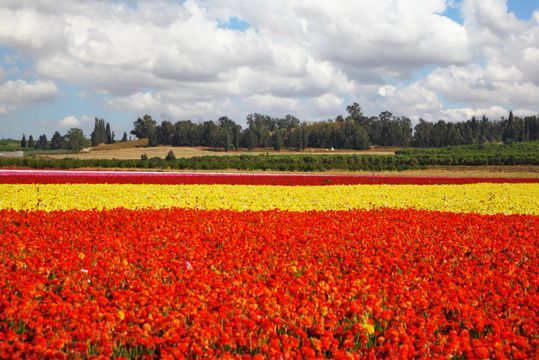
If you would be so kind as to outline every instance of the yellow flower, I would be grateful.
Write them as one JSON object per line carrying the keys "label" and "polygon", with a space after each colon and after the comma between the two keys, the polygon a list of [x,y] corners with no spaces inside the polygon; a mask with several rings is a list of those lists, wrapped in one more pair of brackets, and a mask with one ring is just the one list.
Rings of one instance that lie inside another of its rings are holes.
{"label": "yellow flower", "polygon": [[368,335],[370,335],[374,334],[374,330],[375,330],[373,325],[367,323],[363,323],[362,326],[364,328]]}
{"label": "yellow flower", "polygon": [[320,186],[268,186],[246,185],[165,185],[145,184],[141,185],[125,184],[39,184],[39,200],[35,184],[0,184],[0,209],[31,210],[109,209],[121,207],[129,209],[151,208],[158,209],[175,207],[180,208],[245,210],[260,210],[279,209],[291,211],[368,209],[389,207],[394,208],[408,208],[456,212],[470,212],[484,214],[526,214],[539,215],[539,184],[508,184],[481,183],[461,185],[342,185]]}
{"label": "yellow flower", "polygon": [[324,318],[328,313],[328,308],[325,306],[324,305],[321,309],[321,314]]}
{"label": "yellow flower", "polygon": [[121,320],[123,321],[125,317],[125,313],[123,311],[119,310],[117,313],[117,317]]}

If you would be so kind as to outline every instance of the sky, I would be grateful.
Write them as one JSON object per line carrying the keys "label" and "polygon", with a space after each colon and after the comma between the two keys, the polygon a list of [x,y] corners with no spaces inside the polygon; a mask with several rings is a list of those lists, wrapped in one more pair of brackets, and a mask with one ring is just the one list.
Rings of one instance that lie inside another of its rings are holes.
{"label": "sky", "polygon": [[0,138],[21,138],[23,133],[36,137],[43,133],[50,137],[56,129],[65,134],[72,127],[81,128],[89,136],[95,117],[105,118],[119,138],[124,131],[129,132],[137,118],[149,113],[157,122],[190,119],[196,122],[227,116],[244,126],[246,115],[255,112],[276,116],[292,114],[304,121],[323,120],[346,114],[346,106],[357,101],[369,117],[387,110],[398,116],[407,116],[413,119],[460,121],[485,114],[492,119],[499,119],[511,110],[520,115],[539,114],[539,0],[161,0],[79,0],[0,0]]}

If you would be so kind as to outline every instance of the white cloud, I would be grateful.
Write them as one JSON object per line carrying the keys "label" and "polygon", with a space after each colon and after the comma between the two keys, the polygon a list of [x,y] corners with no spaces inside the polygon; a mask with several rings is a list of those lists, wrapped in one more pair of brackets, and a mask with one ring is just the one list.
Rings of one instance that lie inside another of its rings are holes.
{"label": "white cloud", "polygon": [[508,11],[507,4],[507,0],[464,0],[462,4],[462,12],[465,23],[467,27],[472,28],[477,31],[473,36],[480,36],[484,39],[489,37],[496,38],[504,38],[512,34],[525,30],[525,24],[517,18],[515,14]]}
{"label": "white cloud", "polygon": [[[374,5],[371,1],[297,1],[205,1],[189,0],[183,3],[141,1],[134,7],[99,1],[75,2],[61,0],[54,5],[45,1],[5,1],[0,16],[3,25],[0,31],[0,42],[34,58],[37,71],[41,76],[76,83],[92,91],[103,91],[111,95],[113,103],[126,105],[129,97],[134,110],[140,108],[141,94],[149,91],[155,94],[170,91],[188,91],[197,98],[185,102],[225,102],[230,95],[248,99],[244,103],[252,103],[252,95],[281,98],[316,97],[335,92],[341,98],[356,91],[358,81],[364,78],[374,78],[387,71],[399,77],[415,67],[433,61],[442,63],[461,62],[467,60],[466,34],[460,25],[440,15],[446,8],[444,0],[434,0],[417,7],[419,0],[402,2],[395,6],[389,1],[381,1]],[[227,20],[231,16],[242,18],[252,24],[252,28],[244,32],[218,28],[217,19]]]}
{"label": "white cloud", "polygon": [[342,110],[343,106],[343,99],[331,93],[327,93],[321,96],[311,99],[314,106],[321,110],[329,110],[333,111],[338,110]]}
{"label": "white cloud", "polygon": [[277,113],[281,113],[290,114],[298,111],[299,106],[299,102],[297,99],[277,96],[270,94],[265,94],[263,95],[257,94],[249,96],[244,100],[253,108],[268,111],[272,111]]}
{"label": "white cloud", "polygon": [[178,101],[174,93],[160,92],[147,92],[143,93],[137,93],[129,96],[112,98],[107,100],[108,107],[117,110],[135,111],[141,114],[157,114],[169,120],[177,120],[189,118],[209,117],[213,119],[228,114],[232,111],[232,105],[230,99],[218,100],[211,100],[213,99],[203,100],[183,99],[183,101]]}
{"label": "white cloud", "polygon": [[[539,110],[536,100],[539,96],[539,11],[535,12],[534,20],[522,21],[507,10],[506,0],[462,0],[459,6],[465,23],[460,24],[443,15],[446,8],[457,6],[453,0],[355,0],[257,0],[209,0],[116,2],[93,0],[86,1],[0,0],[0,44],[15,51],[16,57],[30,60],[29,78],[42,78],[38,81],[20,80],[17,88],[33,85],[36,95],[18,95],[19,101],[1,93],[8,82],[0,85],[0,106],[7,112],[24,104],[55,99],[59,92],[53,81],[69,83],[81,88],[79,97],[86,100],[90,94],[104,95],[106,106],[115,110],[167,115],[177,118],[217,117],[226,114],[242,117],[251,112],[266,112],[274,115],[290,112],[309,118],[333,116],[343,112],[347,104],[358,100],[366,112],[388,110],[398,114],[435,120],[442,116],[467,116],[467,109],[516,108]],[[232,16],[247,21],[251,27],[245,31],[221,28]],[[425,68],[433,68],[430,74],[416,74]],[[456,107],[452,112],[446,108],[452,102]]]}
{"label": "white cloud", "polygon": [[389,111],[400,116],[407,116],[414,120],[421,118],[426,120],[433,121],[438,120],[437,115],[442,108],[442,103],[437,97],[436,93],[424,87],[419,81],[408,86],[398,87],[387,85],[380,94],[380,88],[376,97],[370,99],[369,108],[378,112],[385,111]]}
{"label": "white cloud", "polygon": [[498,104],[510,107],[536,105],[539,97],[539,86],[532,82],[515,66],[505,67],[496,61],[484,67],[477,64],[473,64],[465,66],[452,66],[436,70],[429,74],[423,82],[424,86],[443,96],[450,101],[461,103],[472,102],[476,104]]}
{"label": "white cloud", "polygon": [[378,94],[383,97],[387,95],[390,96],[394,94],[396,90],[396,89],[394,86],[390,85],[383,85],[385,86],[380,86],[378,89]]}
{"label": "white cloud", "polygon": [[451,122],[456,122],[470,119],[474,116],[479,119],[484,115],[488,118],[493,120],[497,120],[503,117],[507,117],[508,113],[507,109],[497,106],[493,106],[488,108],[479,108],[475,109],[469,108],[456,108],[452,109],[442,110],[440,115],[440,119],[445,120]]}
{"label": "white cloud", "polygon": [[19,80],[9,80],[1,84],[0,85],[0,106],[4,109],[2,113],[6,113],[15,109],[36,103],[54,100],[59,96],[59,90],[54,82],[46,80],[37,80],[31,83],[23,80],[17,79]]}
{"label": "white cloud", "polygon": [[74,116],[67,116],[58,122],[58,125],[63,128],[73,128],[78,127],[81,125],[81,121]]}

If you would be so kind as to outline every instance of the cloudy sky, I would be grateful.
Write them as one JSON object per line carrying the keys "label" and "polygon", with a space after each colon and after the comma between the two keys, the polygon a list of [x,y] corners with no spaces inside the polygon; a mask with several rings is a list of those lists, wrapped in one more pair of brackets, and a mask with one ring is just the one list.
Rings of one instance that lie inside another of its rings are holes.
{"label": "cloudy sky", "polygon": [[36,135],[80,127],[89,135],[95,116],[104,117],[118,134],[131,130],[134,119],[147,113],[157,120],[213,120],[225,114],[244,125],[247,113],[256,112],[278,116],[290,113],[303,120],[327,119],[346,112],[346,105],[358,101],[367,115],[375,115],[385,110],[414,119],[457,121],[484,114],[498,119],[512,109],[518,113],[539,113],[539,0],[165,0],[161,1],[57,0],[0,0],[0,137],[20,138],[23,133]]}

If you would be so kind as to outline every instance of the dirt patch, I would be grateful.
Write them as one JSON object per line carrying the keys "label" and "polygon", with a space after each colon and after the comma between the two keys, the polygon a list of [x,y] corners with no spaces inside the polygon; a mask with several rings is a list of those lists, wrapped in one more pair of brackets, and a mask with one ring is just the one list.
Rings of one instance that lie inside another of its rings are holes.
{"label": "dirt patch", "polygon": [[44,157],[55,158],[100,159],[140,159],[141,155],[146,154],[149,158],[156,157],[164,158],[170,150],[173,152],[177,158],[186,158],[198,156],[248,155],[270,154],[273,155],[291,155],[295,154],[306,155],[338,154],[345,155],[358,154],[381,155],[393,155],[395,150],[391,148],[385,149],[378,148],[360,151],[346,150],[316,149],[307,149],[303,151],[277,151],[270,149],[239,150],[226,152],[221,149],[215,149],[203,147],[175,147],[169,146],[145,147],[143,140],[137,142],[119,143],[108,145],[103,144],[80,153],[68,154],[61,154],[39,155]]}

